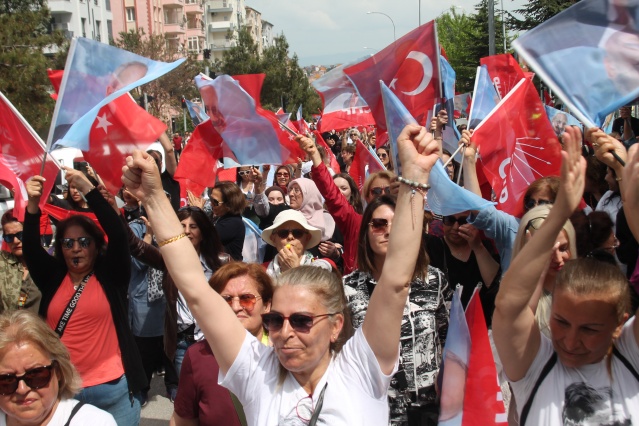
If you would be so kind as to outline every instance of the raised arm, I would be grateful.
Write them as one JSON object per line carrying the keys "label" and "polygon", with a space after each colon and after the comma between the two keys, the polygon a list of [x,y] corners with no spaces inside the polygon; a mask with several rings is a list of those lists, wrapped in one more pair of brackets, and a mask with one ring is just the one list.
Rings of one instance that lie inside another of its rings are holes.
{"label": "raised arm", "polygon": [[510,268],[501,281],[501,287],[496,299],[493,321],[493,334],[496,346],[505,371],[510,380],[517,381],[524,377],[531,365],[539,349],[541,336],[533,311],[529,305],[537,287],[538,281],[546,266],[557,237],[566,221],[579,205],[584,190],[586,162],[581,155],[581,133],[577,127],[567,127],[564,136],[564,143],[566,151],[562,152],[561,182],[554,206],[540,228],[512,262]]}
{"label": "raised arm", "polygon": [[[633,144],[628,151],[628,161],[621,175],[625,184],[623,188],[622,196],[624,201],[623,206],[624,211],[628,224],[635,239],[639,241],[639,214],[636,213],[639,211],[639,144]],[[639,321],[635,320],[634,329],[635,340],[639,343]],[[639,316],[639,308],[635,314]]]}
{"label": "raised arm", "polygon": [[165,166],[167,171],[171,177],[173,177],[177,168],[177,161],[174,154],[174,147],[172,142],[166,134],[165,132],[160,136],[159,141],[164,149],[165,155]]}
{"label": "raised arm", "polygon": [[[379,281],[369,303],[369,307],[362,328],[365,336],[376,357],[382,371],[386,374],[391,374],[398,356],[398,348],[402,318],[421,242],[423,225],[424,195],[406,184],[400,186],[390,235],[388,251]],[[409,125],[404,128],[397,139],[400,159],[402,166],[404,179],[424,184],[428,182],[430,170],[439,158],[439,145],[424,128],[416,125]]]}
{"label": "raised arm", "polygon": [[238,354],[247,332],[223,298],[209,286],[201,266],[199,258],[193,246],[183,233],[182,226],[163,191],[159,173],[152,158],[144,152],[135,151],[133,156],[127,158],[127,162],[123,170],[123,182],[131,193],[143,202],[153,226],[167,269],[186,301],[208,341],[222,372],[226,373]]}
{"label": "raised arm", "polygon": [[481,197],[482,195],[477,175],[476,165],[477,147],[474,143],[471,142],[471,137],[474,130],[464,130],[462,133],[462,138],[458,144],[463,144],[466,148],[462,148],[463,156],[463,165],[464,187],[466,189]]}

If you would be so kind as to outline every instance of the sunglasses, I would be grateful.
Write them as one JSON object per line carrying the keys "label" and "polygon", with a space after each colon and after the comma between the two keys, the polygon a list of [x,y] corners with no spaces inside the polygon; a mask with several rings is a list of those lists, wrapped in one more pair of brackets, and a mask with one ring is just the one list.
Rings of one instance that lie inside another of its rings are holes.
{"label": "sunglasses", "polygon": [[383,192],[386,195],[390,195],[390,187],[373,187],[369,192],[376,196],[381,196]]}
{"label": "sunglasses", "polygon": [[390,225],[387,219],[379,218],[372,218],[370,223],[369,224],[375,232],[376,231],[383,231]]}
{"label": "sunglasses", "polygon": [[379,153],[376,155],[380,158],[387,158],[388,156],[387,154],[382,152],[383,153]]}
{"label": "sunglasses", "polygon": [[256,296],[247,292],[246,294],[242,294],[238,296],[225,295],[221,297],[231,306],[233,305],[233,300],[238,299],[240,306],[247,311],[252,311],[258,299],[261,299],[261,296]]}
{"label": "sunglasses", "polygon": [[287,317],[277,312],[269,312],[271,313],[261,314],[264,328],[270,332],[276,332],[282,329],[285,320],[288,320],[290,325],[296,332],[309,333],[311,328],[315,325],[314,319],[317,318],[329,317],[338,313],[330,313],[319,315],[310,315],[298,313],[294,313]]}
{"label": "sunglasses", "polygon": [[8,244],[9,244],[13,243],[15,238],[16,238],[20,241],[22,241],[23,237],[23,231],[20,231],[14,234],[4,234],[3,236],[3,240]]}
{"label": "sunglasses", "polygon": [[442,219],[443,224],[447,226],[452,226],[456,223],[458,223],[460,227],[461,226],[467,224],[467,220],[466,217],[463,217],[457,218],[453,216],[444,216]]}
{"label": "sunglasses", "polygon": [[65,249],[69,250],[73,248],[76,241],[79,243],[80,247],[84,249],[88,248],[92,241],[92,237],[81,237],[76,239],[68,238],[63,238],[61,241],[62,248]]}
{"label": "sunglasses", "polygon": [[276,177],[288,177],[290,176],[289,173],[276,173]]}
{"label": "sunglasses", "polygon": [[238,174],[241,176],[247,176],[251,174],[251,171],[247,171],[249,170],[245,171],[238,171]]}
{"label": "sunglasses", "polygon": [[217,207],[222,204],[224,204],[224,202],[220,201],[216,200],[218,199],[210,198],[210,202],[216,207]]}
{"label": "sunglasses", "polygon": [[[525,230],[527,230],[531,228],[535,230],[539,230],[541,226],[546,218],[547,217],[535,217],[537,218],[530,219],[527,224],[525,228]],[[540,222],[538,223],[535,222]]]}
{"label": "sunglasses", "polygon": [[309,231],[307,231],[303,229],[279,229],[275,231],[275,233],[279,238],[283,239],[287,238],[291,233],[295,239],[300,239]]}
{"label": "sunglasses", "polygon": [[31,389],[39,389],[47,386],[50,382],[52,375],[51,371],[56,364],[56,361],[52,361],[50,365],[30,369],[25,371],[24,375],[18,376],[15,374],[4,374],[0,375],[0,395],[12,395],[17,389],[21,380]]}
{"label": "sunglasses", "polygon": [[530,210],[539,205],[549,205],[554,203],[552,201],[540,199],[540,200],[531,199],[527,199],[525,202],[524,207],[528,210]]}

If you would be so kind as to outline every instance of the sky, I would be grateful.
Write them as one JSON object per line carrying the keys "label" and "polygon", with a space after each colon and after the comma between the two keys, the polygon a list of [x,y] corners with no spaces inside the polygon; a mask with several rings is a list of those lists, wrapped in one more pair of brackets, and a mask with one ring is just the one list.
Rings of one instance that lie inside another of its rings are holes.
{"label": "sky", "polygon": [[[419,10],[421,1],[421,24],[428,22],[453,7],[459,12],[474,13],[474,6],[480,0],[445,0],[441,1],[425,0],[246,0],[246,4],[262,13],[262,18],[273,24],[277,34],[284,32],[290,47],[290,54],[297,53],[300,65],[330,65],[334,63],[342,63],[375,53],[393,41],[393,25],[388,17],[380,14],[367,14],[368,11],[385,13],[394,21],[396,37],[399,38],[418,26],[420,15]],[[502,1],[506,10],[518,9],[526,2],[522,0],[495,0],[495,9],[499,8]]]}

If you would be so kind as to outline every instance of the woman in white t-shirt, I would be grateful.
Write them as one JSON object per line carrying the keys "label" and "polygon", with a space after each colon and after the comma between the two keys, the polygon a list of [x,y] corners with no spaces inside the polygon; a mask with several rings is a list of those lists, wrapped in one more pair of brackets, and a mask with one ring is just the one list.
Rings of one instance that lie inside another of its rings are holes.
{"label": "woman in white t-shirt", "polygon": [[[639,323],[634,318],[627,322],[630,301],[628,282],[616,266],[590,258],[569,261],[557,275],[553,290],[550,317],[550,339],[541,333],[529,302],[540,289],[551,252],[561,244],[557,237],[569,216],[577,209],[583,195],[586,163],[580,152],[581,133],[576,127],[567,127],[565,135],[560,188],[555,203],[541,226],[513,260],[510,268],[502,280],[493,317],[493,337],[506,375],[510,381],[522,425],[601,424],[620,425],[639,424],[639,328]],[[595,145],[612,157],[609,151],[614,150],[623,160],[626,156],[625,148],[600,137]]]}
{"label": "woman in white t-shirt", "polygon": [[0,318],[0,426],[10,425],[57,426],[72,425],[115,426],[116,423],[112,415],[91,405],[80,403],[72,397],[80,391],[81,378],[71,362],[69,353],[53,330],[36,315],[27,311],[21,310],[3,313]]}
{"label": "woman in white t-shirt", "polygon": [[249,425],[299,424],[360,425],[388,425],[387,389],[398,362],[401,322],[414,267],[421,241],[424,196],[430,171],[438,158],[438,145],[423,127],[413,125],[405,127],[398,138],[399,153],[404,175],[400,186],[393,226],[388,243],[388,255],[362,327],[339,349],[344,331],[345,299],[341,282],[337,276],[320,268],[299,267],[281,275],[277,280],[270,313],[263,315],[263,321],[274,347],[265,347],[246,331],[226,302],[207,285],[192,247],[183,237],[180,225],[162,192],[158,172],[145,153],[137,152],[127,159],[123,180],[128,189],[143,201],[152,222],[170,273],[202,328],[220,367],[220,383],[230,389],[242,403]]}

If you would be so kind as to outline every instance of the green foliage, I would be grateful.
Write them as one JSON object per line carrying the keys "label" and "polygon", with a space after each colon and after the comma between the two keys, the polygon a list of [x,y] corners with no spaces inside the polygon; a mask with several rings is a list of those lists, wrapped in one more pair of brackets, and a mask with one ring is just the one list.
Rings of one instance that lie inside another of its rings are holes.
{"label": "green foliage", "polygon": [[44,5],[44,0],[1,0],[0,5],[0,90],[14,105],[42,138],[46,139],[55,103],[48,95],[52,89],[46,70],[54,65],[51,58],[46,56],[44,52],[55,51],[66,43],[62,32],[50,30],[50,12]]}
{"label": "green foliage", "polygon": [[508,24],[509,28],[518,31],[530,30],[538,26],[558,13],[579,1],[580,0],[530,0],[524,7],[515,11],[515,12],[524,16],[522,20],[514,15],[509,14]]}
{"label": "green foliage", "polygon": [[[475,6],[476,14],[459,13],[453,8],[436,19],[439,42],[445,49],[448,59],[456,74],[456,90],[460,93],[471,92],[473,88],[477,68],[480,64],[480,59],[489,55],[488,10],[487,0],[481,0],[479,4]],[[504,42],[502,28],[501,14],[495,9],[495,41],[496,53],[503,53]]]}
{"label": "green foliage", "polygon": [[239,33],[236,46],[224,52],[220,71],[230,75],[262,73],[266,74],[261,94],[261,103],[264,108],[276,110],[285,102],[287,111],[296,110],[299,105],[303,106],[304,115],[307,119],[321,107],[321,100],[310,84],[303,70],[299,65],[297,55],[289,56],[289,45],[284,34],[275,37],[273,46],[266,47],[261,55],[258,54],[258,47],[251,37],[247,29],[242,29]]}

